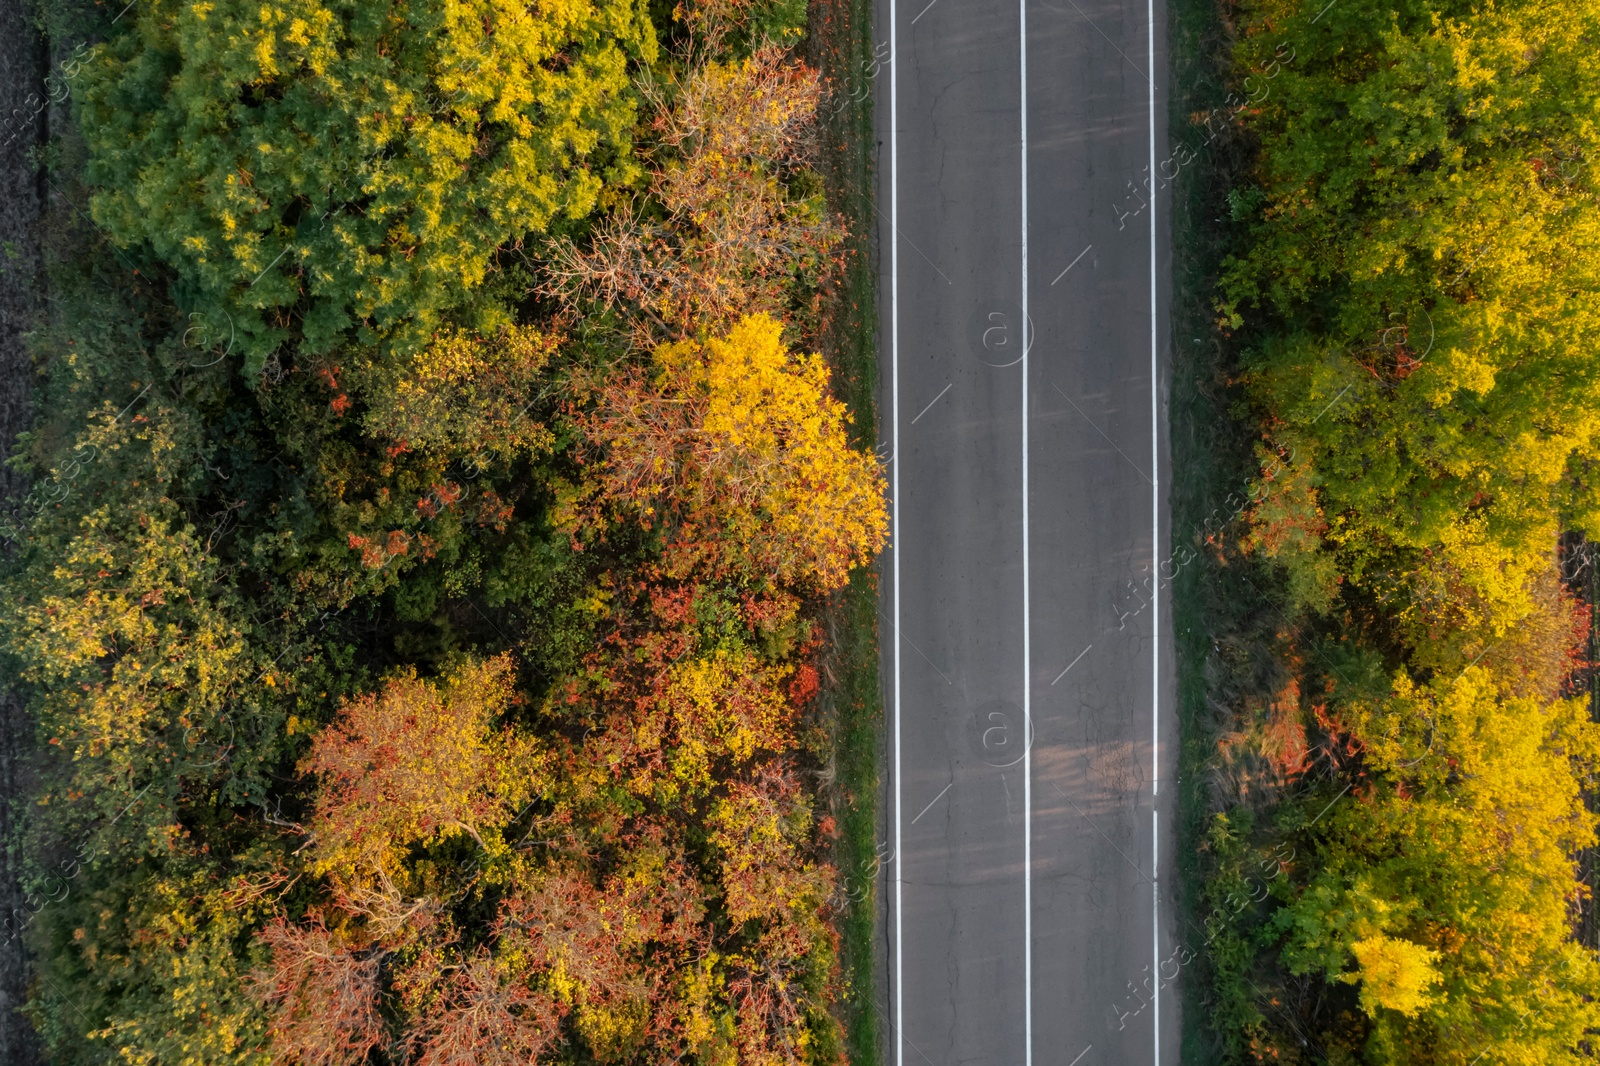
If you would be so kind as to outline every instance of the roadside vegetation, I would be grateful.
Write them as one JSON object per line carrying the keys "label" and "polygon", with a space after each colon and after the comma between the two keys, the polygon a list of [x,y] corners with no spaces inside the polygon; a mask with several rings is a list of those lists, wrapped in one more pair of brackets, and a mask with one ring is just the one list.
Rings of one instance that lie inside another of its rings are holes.
{"label": "roadside vegetation", "polygon": [[[824,792],[840,831],[834,853],[843,893],[838,918],[842,980],[839,1006],[847,1030],[847,1057],[854,1066],[878,1066],[882,1049],[874,948],[882,902],[878,890],[885,864],[892,860],[882,828],[880,760],[884,721],[879,676],[877,568],[857,568],[824,613],[829,657],[821,661],[820,717],[828,730],[833,763],[823,771],[833,782]],[[873,0],[813,0],[805,52],[829,88],[820,116],[821,150],[817,164],[824,195],[842,225],[836,286],[826,289],[820,308],[821,348],[833,363],[833,387],[854,415],[849,430],[856,448],[876,448],[877,345],[874,174],[874,96],[889,60],[887,41],[873,38]]]}
{"label": "roadside vegetation", "polygon": [[1184,831],[1189,839],[1187,1052],[1194,1061],[1467,1064],[1587,1062],[1600,1016],[1600,961],[1576,935],[1592,905],[1579,860],[1596,843],[1593,804],[1600,735],[1591,713],[1589,538],[1600,537],[1600,390],[1596,176],[1600,85],[1591,56],[1600,10],[1584,5],[1244,1],[1179,5],[1176,40],[1185,100],[1173,137],[1208,145],[1179,184],[1181,279],[1174,437],[1186,491],[1175,502],[1180,545],[1196,559],[1176,574],[1184,729]]}
{"label": "roadside vegetation", "polygon": [[0,651],[27,686],[44,754],[35,806],[15,845],[31,860],[27,911],[8,918],[35,958],[30,1015],[54,1063],[833,1063],[876,1042],[870,1015],[876,700],[869,565],[887,533],[881,475],[871,450],[870,279],[861,224],[866,140],[843,176],[819,171],[822,146],[860,135],[865,97],[838,91],[866,39],[860,11],[811,39],[829,77],[801,58],[808,12],[794,0],[424,4],[142,2],[124,12],[49,4],[39,12],[57,43],[87,42],[59,74],[75,122],[40,154],[58,193],[48,227],[51,307],[32,335],[38,416],[13,461],[34,486],[2,530],[16,550],[5,572]]}

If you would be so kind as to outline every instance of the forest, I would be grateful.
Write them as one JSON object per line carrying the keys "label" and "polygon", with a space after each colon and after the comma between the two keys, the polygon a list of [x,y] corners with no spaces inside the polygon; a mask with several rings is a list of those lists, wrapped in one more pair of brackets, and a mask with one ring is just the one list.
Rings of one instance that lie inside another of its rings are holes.
{"label": "forest", "polygon": [[6,920],[35,967],[27,1014],[54,1064],[414,1063],[420,1066],[544,1062],[837,1063],[851,1038],[839,1007],[855,980],[840,933],[864,894],[860,871],[838,872],[860,819],[836,787],[837,606],[886,539],[882,473],[822,348],[856,253],[818,162],[827,120],[852,106],[804,55],[808,11],[794,0],[565,0],[532,6],[500,0],[143,0],[122,10],[63,0],[38,11],[61,55],[50,88],[71,120],[35,152],[59,199],[48,230],[49,308],[31,335],[37,415],[11,461],[33,488],[6,517],[0,655],[25,686],[40,736],[33,803],[10,843],[29,857],[27,907]]}
{"label": "forest", "polygon": [[[868,144],[875,56],[827,52],[846,7],[787,0],[257,0],[46,0],[53,124],[32,155],[54,197],[45,233],[49,302],[31,335],[35,416],[9,463],[32,487],[0,520],[0,667],[21,681],[39,740],[8,853],[26,856],[26,907],[3,918],[32,961],[28,1017],[50,1062],[69,1064],[839,1063],[876,1061],[870,1002],[875,816],[872,562],[889,532],[871,411],[871,288],[863,258],[865,164],[837,150],[841,122]],[[1172,134],[1186,161],[1169,175],[1177,205],[1172,508],[1179,674],[1184,1056],[1189,1062],[1544,1066],[1592,1060],[1600,1013],[1597,821],[1600,541],[1600,207],[1599,6],[1579,0],[1174,0]]]}
{"label": "forest", "polygon": [[1592,876],[1600,728],[1594,717],[1594,539],[1600,538],[1600,320],[1597,303],[1600,71],[1592,60],[1600,9],[1591,3],[1240,0],[1184,9],[1191,28],[1192,81],[1211,90],[1211,105],[1184,115],[1173,136],[1208,144],[1215,169],[1187,186],[1190,248],[1202,250],[1209,273],[1193,279],[1190,416],[1223,415],[1236,426],[1230,454],[1199,461],[1214,487],[1185,501],[1190,542],[1206,561],[1180,579],[1191,842],[1189,941],[1202,961],[1193,984],[1203,1016],[1187,1033],[1196,1061],[1460,1064],[1590,1062],[1600,1016]]}

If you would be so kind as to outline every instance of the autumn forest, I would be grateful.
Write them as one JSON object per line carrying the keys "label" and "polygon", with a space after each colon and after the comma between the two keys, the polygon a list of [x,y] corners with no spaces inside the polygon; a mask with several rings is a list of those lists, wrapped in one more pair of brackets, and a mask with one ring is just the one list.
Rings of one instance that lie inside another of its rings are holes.
{"label": "autumn forest", "polygon": [[629,0],[444,4],[153,2],[119,17],[67,4],[43,16],[91,41],[63,66],[75,123],[47,164],[87,199],[52,248],[53,310],[33,335],[39,415],[17,454],[35,488],[11,520],[4,651],[31,691],[42,747],[36,805],[19,832],[36,859],[29,907],[12,922],[36,960],[28,1014],[52,1063],[220,1063],[835,1062],[843,1055],[837,917],[848,901],[830,858],[839,828],[815,792],[830,753],[818,693],[826,639],[820,609],[885,542],[883,481],[815,350],[825,286],[838,284],[844,233],[815,169],[823,81],[796,53],[804,9],[721,1],[659,9]]}
{"label": "autumn forest", "polygon": [[[878,1064],[872,952],[880,899],[876,561],[891,531],[875,418],[871,88],[881,68],[865,0],[265,0],[39,0],[28,15],[49,46],[48,104],[7,126],[49,206],[36,228],[42,298],[24,330],[33,392],[6,474],[25,481],[0,520],[0,663],[25,709],[28,750],[0,808],[9,885],[4,931],[31,1057],[62,1065]],[[1600,184],[1600,8],[1586,0],[1173,0],[1171,130],[1187,162],[1159,184],[1174,206],[1172,575],[1178,657],[1183,1061],[1198,1063],[1558,1064],[1592,1060],[1600,1016],[1600,912],[1596,912],[1600,654],[1590,615],[1600,592]]]}
{"label": "autumn forest", "polygon": [[1596,777],[1600,764],[1592,627],[1600,431],[1596,137],[1600,82],[1592,53],[1600,12],[1593,4],[1244,1],[1179,9],[1191,111],[1174,106],[1176,137],[1204,148],[1216,171],[1179,189],[1190,260],[1174,427],[1229,425],[1174,448],[1200,488],[1174,497],[1175,521],[1200,561],[1178,578],[1191,884],[1189,935],[1204,951],[1197,983],[1207,1017],[1190,1037],[1219,1061],[1470,1064],[1591,1062],[1600,988],[1594,904]]}

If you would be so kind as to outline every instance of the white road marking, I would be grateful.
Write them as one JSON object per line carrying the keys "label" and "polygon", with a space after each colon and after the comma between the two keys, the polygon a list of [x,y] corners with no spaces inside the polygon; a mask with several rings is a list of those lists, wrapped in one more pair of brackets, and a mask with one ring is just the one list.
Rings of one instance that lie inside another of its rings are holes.
{"label": "white road marking", "polygon": [[938,0],[930,0],[930,2],[923,8],[921,12],[911,20],[911,25],[915,25],[915,24]]}
{"label": "white road marking", "polygon": [[[903,1001],[903,851],[901,847],[902,820],[901,727],[901,573],[899,463],[893,465],[891,484],[891,527],[893,606],[895,637],[893,659],[894,694],[893,715],[894,840],[895,844],[894,894],[895,1008],[895,1066],[904,1066]],[[891,342],[892,454],[898,456],[899,428],[898,328],[899,324],[898,282],[899,238],[898,215],[898,119],[897,0],[889,0],[890,79],[890,224],[893,235],[890,251],[891,296]]]}
{"label": "white road marking", "polygon": [[1089,244],[1051,283],[1052,286],[1058,282],[1092,249],[1092,244]]}
{"label": "white road marking", "polygon": [[1025,986],[1024,1006],[1025,1054],[1024,1066],[1032,1066],[1032,982],[1031,841],[1031,596],[1029,505],[1029,354],[1032,338],[1029,334],[1028,210],[1027,37],[1027,0],[1019,0],[1019,108],[1021,180],[1021,308],[1023,321],[1021,415],[1022,433],[1021,480],[1022,523],[1023,703],[1024,729],[1030,731],[1023,758],[1024,793],[1023,802],[1024,884],[1024,964]]}
{"label": "white road marking", "polygon": [[1077,1064],[1092,1048],[1092,1044],[1084,1049],[1068,1066],[1077,1066]]}
{"label": "white road marking", "polygon": [[916,817],[912,819],[911,825],[914,824],[923,816],[953,787],[954,782],[952,781],[934,797]]}
{"label": "white road marking", "polygon": [[[1159,830],[1158,809],[1160,731],[1160,630],[1159,581],[1152,597],[1152,830],[1152,972],[1159,974],[1160,944]],[[1161,559],[1160,542],[1158,351],[1157,218],[1156,195],[1152,191],[1150,206],[1149,252],[1150,256],[1150,365],[1152,551],[1152,560]],[[1147,0],[1148,134],[1149,174],[1157,175],[1156,133],[1155,38],[1154,0]],[[1158,980],[1153,996],[1153,1064],[1161,1064],[1160,989]]]}
{"label": "white road marking", "polygon": [[1050,683],[1052,687],[1068,673],[1072,667],[1076,665],[1092,648],[1092,644],[1090,644]]}
{"label": "white road marking", "polygon": [[931,401],[925,407],[917,416],[912,419],[910,424],[913,425],[934,406],[943,395],[953,387],[953,382],[951,382]]}

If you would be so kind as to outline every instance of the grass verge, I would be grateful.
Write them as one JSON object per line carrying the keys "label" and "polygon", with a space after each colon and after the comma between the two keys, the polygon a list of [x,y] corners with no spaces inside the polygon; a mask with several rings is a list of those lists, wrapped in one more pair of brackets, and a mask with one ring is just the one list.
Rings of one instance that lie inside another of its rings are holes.
{"label": "grass verge", "polygon": [[1243,974],[1235,972],[1245,954],[1233,928],[1207,930],[1205,917],[1214,881],[1222,872],[1207,837],[1217,805],[1210,786],[1219,736],[1233,726],[1231,711],[1242,674],[1270,672],[1260,658],[1274,653],[1272,585],[1233,549],[1239,500],[1254,473],[1252,428],[1238,413],[1235,348],[1217,326],[1213,294],[1222,261],[1238,246],[1243,229],[1233,219],[1227,194],[1247,176],[1251,155],[1236,123],[1214,133],[1203,123],[1226,102],[1233,35],[1217,0],[1169,0],[1170,124],[1173,146],[1204,147],[1176,179],[1173,192],[1174,294],[1172,313],[1173,353],[1170,409],[1172,550],[1193,549],[1195,560],[1176,574],[1173,591],[1180,740],[1177,808],[1179,937],[1195,957],[1184,973],[1181,1061],[1189,1066],[1212,1066],[1236,1058],[1223,1037],[1241,1006],[1232,992]]}
{"label": "grass verge", "polygon": [[[861,569],[826,610],[832,656],[823,688],[832,743],[834,778],[830,796],[839,831],[834,858],[846,888],[847,909],[838,916],[843,982],[837,1007],[846,1027],[850,1060],[857,1066],[877,1066],[881,1058],[880,1026],[875,1006],[874,946],[877,909],[878,835],[882,713],[877,632],[877,574]],[[875,446],[877,370],[875,260],[872,237],[873,123],[871,86],[875,71],[871,0],[813,0],[809,9],[808,60],[819,69],[830,89],[824,108],[821,168],[829,206],[843,218],[848,233],[834,286],[824,294],[821,335],[837,391],[853,413],[857,444]]]}

